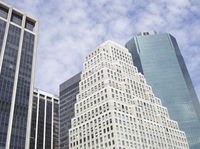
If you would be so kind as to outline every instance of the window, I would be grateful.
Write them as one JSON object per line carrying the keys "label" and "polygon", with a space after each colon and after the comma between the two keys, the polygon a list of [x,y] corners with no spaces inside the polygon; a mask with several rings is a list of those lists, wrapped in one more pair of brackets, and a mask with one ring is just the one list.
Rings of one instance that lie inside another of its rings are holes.
{"label": "window", "polygon": [[19,25],[23,24],[22,23],[22,16],[14,12],[13,12],[11,17],[11,21]]}
{"label": "window", "polygon": [[0,16],[6,19],[8,14],[8,8],[4,8],[3,6],[0,6]]}

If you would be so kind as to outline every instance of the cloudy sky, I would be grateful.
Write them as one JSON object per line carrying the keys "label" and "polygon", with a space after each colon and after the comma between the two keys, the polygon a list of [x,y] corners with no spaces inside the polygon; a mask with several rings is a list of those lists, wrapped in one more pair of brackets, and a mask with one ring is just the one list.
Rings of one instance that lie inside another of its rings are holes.
{"label": "cloudy sky", "polygon": [[113,40],[123,45],[134,35],[141,31],[154,30],[161,32],[168,32],[175,36],[177,40],[182,53],[184,57],[197,93],[200,98],[200,15],[199,11],[200,5],[200,0],[3,0],[11,5],[36,17],[40,23],[36,73],[35,87],[57,94],[58,94],[58,85],[80,71],[82,67],[83,58],[93,49],[102,42],[109,39]]}

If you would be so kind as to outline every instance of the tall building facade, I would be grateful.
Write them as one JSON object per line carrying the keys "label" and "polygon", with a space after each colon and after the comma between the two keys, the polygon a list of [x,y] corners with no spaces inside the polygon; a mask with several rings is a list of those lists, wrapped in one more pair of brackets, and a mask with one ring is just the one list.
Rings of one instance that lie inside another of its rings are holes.
{"label": "tall building facade", "polygon": [[31,111],[32,101],[32,96],[34,76],[35,57],[37,41],[38,27],[38,23],[33,17],[29,16],[22,12],[6,4],[1,1],[0,4],[0,149],[28,149],[30,132]]}
{"label": "tall building facade", "polygon": [[44,91],[38,89],[34,89],[33,96],[32,116],[31,125],[30,147],[30,149],[58,149],[59,147],[59,101],[58,97]]}
{"label": "tall building facade", "polygon": [[111,41],[107,41],[99,46],[85,58],[84,67],[81,76],[81,80],[79,84],[79,93],[77,96],[77,101],[75,104],[75,116],[71,121],[71,128],[69,132],[69,149],[91,149],[95,148],[104,149],[106,148],[111,149],[157,149],[170,149],[174,148],[189,149],[185,133],[179,130],[179,127],[177,122],[170,119],[167,108],[161,105],[161,100],[154,95],[150,86],[146,82],[144,77],[133,64],[131,55],[127,49],[118,44]]}
{"label": "tall building facade", "polygon": [[155,95],[161,98],[163,105],[167,107],[170,115],[172,119],[178,121],[181,130],[185,131],[191,149],[200,149],[200,106],[191,80],[184,61],[175,38],[169,34],[165,33],[161,34],[157,34],[156,32],[142,32],[140,35],[135,37],[126,43],[126,46],[129,50],[133,57],[133,61],[135,65],[141,73],[143,73],[147,81],[152,87],[155,93]]}
{"label": "tall building facade", "polygon": [[60,110],[60,149],[69,149],[69,130],[71,127],[71,120],[74,116],[74,106],[76,102],[76,96],[79,92],[80,73],[79,73],[74,76],[61,84],[60,87],[60,107],[59,112]]}

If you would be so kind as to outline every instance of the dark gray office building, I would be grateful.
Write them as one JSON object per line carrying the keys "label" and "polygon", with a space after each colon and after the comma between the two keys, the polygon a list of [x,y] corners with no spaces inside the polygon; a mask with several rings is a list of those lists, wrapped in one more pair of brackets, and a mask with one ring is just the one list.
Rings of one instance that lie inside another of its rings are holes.
{"label": "dark gray office building", "polygon": [[156,96],[160,97],[164,106],[168,108],[170,116],[174,120],[178,121],[180,129],[186,133],[190,147],[192,149],[200,149],[200,105],[196,94],[190,77],[184,61],[175,38],[171,35],[167,33],[159,34],[155,32],[142,32],[140,35],[133,38],[125,44],[126,46],[132,54],[134,65],[138,67],[138,70],[143,73],[147,81],[152,87]]}
{"label": "dark gray office building", "polygon": [[37,41],[38,24],[35,19],[12,7],[0,1],[0,149],[29,149],[31,112],[33,87],[34,75],[35,57]]}
{"label": "dark gray office building", "polygon": [[71,120],[74,116],[74,105],[76,102],[76,96],[79,92],[79,88],[80,76],[81,73],[79,73],[77,74],[60,85],[60,106],[60,143],[60,149],[69,149],[69,132],[68,132],[71,127]]}
{"label": "dark gray office building", "polygon": [[31,125],[30,147],[30,149],[58,149],[59,147],[59,100],[56,96],[46,92],[38,89],[34,89],[33,96],[32,116]]}

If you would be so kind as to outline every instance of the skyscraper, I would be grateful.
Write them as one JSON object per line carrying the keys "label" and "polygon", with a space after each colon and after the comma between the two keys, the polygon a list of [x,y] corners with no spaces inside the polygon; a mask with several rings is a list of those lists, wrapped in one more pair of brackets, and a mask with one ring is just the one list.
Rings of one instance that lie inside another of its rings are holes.
{"label": "skyscraper", "polygon": [[185,133],[179,130],[178,123],[170,119],[168,112],[166,107],[162,106],[160,99],[155,96],[150,86],[146,82],[144,77],[133,64],[131,55],[127,49],[118,44],[111,41],[107,41],[99,46],[85,58],[84,67],[81,76],[81,80],[79,83],[79,93],[77,96],[77,101],[75,104],[75,116],[71,122],[71,128],[69,132],[69,149],[91,149],[95,148],[104,149],[106,148],[111,149],[154,149],[152,148],[161,149],[170,149],[175,148],[188,149],[188,145]]}
{"label": "skyscraper", "polygon": [[181,130],[185,131],[191,149],[200,149],[200,106],[191,80],[182,56],[175,38],[171,35],[166,33],[160,34],[155,33],[157,32],[142,32],[140,35],[135,37],[126,43],[126,46],[129,50],[133,57],[133,62],[135,66],[137,66],[139,71],[144,74],[147,81],[152,87],[155,95],[161,98],[163,105],[167,107],[170,115],[172,119],[178,121]]}
{"label": "skyscraper", "polygon": [[32,102],[32,96],[34,76],[35,56],[36,51],[38,23],[33,17],[29,16],[22,12],[0,1],[0,149],[20,149],[29,148],[30,132],[31,110]]}
{"label": "skyscraper", "polygon": [[74,76],[61,84],[60,87],[60,110],[59,108],[60,112],[60,149],[69,149],[69,134],[68,132],[71,127],[71,120],[74,116],[74,106],[76,102],[76,96],[79,92],[80,73],[79,73]]}
{"label": "skyscraper", "polygon": [[46,92],[38,89],[34,89],[33,96],[32,116],[31,127],[30,145],[30,149],[58,149],[59,147],[59,100],[56,96]]}

